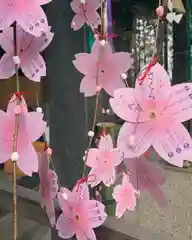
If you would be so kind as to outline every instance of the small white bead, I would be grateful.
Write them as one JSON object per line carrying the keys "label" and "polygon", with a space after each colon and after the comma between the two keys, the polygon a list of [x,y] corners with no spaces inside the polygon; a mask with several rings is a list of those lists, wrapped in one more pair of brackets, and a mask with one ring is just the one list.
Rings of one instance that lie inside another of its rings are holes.
{"label": "small white bead", "polygon": [[105,40],[101,40],[100,43],[103,47],[106,43],[106,41]]}
{"label": "small white bead", "polygon": [[127,74],[126,73],[122,73],[121,76],[122,79],[125,80],[127,79]]}
{"label": "small white bead", "polygon": [[93,131],[89,131],[88,134],[89,137],[93,137],[94,136],[94,132]]}
{"label": "small white bead", "polygon": [[38,107],[37,106],[36,111],[42,113],[43,112],[41,107]]}
{"label": "small white bead", "polygon": [[17,161],[19,159],[19,155],[18,152],[12,152],[11,159],[13,161]]}
{"label": "small white bead", "polygon": [[15,64],[19,65],[20,64],[20,60],[19,56],[13,56],[13,60]]}
{"label": "small white bead", "polygon": [[104,114],[106,113],[105,109],[103,108],[102,107],[101,113]]}
{"label": "small white bead", "polygon": [[87,160],[86,159],[85,155],[83,158],[83,161]]}
{"label": "small white bead", "polygon": [[81,4],[85,4],[87,2],[84,0],[80,0]]}
{"label": "small white bead", "polygon": [[110,113],[110,109],[106,109],[106,114],[109,114]]}
{"label": "small white bead", "polygon": [[101,90],[101,86],[97,85],[99,86],[96,86],[96,93],[99,93]]}

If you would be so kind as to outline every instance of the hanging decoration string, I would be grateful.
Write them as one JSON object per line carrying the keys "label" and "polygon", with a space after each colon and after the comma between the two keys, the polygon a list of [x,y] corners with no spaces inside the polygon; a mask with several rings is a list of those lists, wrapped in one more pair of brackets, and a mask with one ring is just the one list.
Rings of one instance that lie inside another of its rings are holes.
{"label": "hanging decoration string", "polygon": [[[16,163],[18,159],[17,146],[18,135],[19,127],[19,114],[16,114],[15,117],[15,122],[13,138],[13,155],[11,161],[12,159],[13,173],[13,216],[13,240],[17,240],[17,202],[16,183],[16,169],[17,165]],[[19,60],[17,63],[15,60],[16,83],[16,91],[18,94],[16,94],[16,105],[19,106],[20,106],[20,104],[21,96],[23,92],[19,94],[20,91],[19,71]],[[17,46],[17,26],[16,21],[13,26],[13,31],[14,49],[14,57],[16,58],[18,57]]]}

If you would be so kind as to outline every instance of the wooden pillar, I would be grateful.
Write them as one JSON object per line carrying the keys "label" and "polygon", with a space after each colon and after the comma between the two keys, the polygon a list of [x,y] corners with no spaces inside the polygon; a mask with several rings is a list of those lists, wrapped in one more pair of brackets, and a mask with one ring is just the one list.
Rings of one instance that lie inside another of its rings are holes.
{"label": "wooden pillar", "polygon": [[[82,77],[73,66],[72,61],[76,53],[84,52],[84,29],[74,32],[71,28],[71,21],[74,14],[71,9],[70,4],[71,0],[55,0],[46,6],[46,11],[49,23],[55,35],[53,41],[45,53],[45,57],[47,65],[47,78],[45,79],[46,93],[46,100],[49,110],[50,137],[51,145],[53,152],[53,160],[59,179],[61,185],[67,187],[71,188],[81,176],[83,166],[83,162],[82,158],[87,147],[87,133],[85,134],[85,115],[84,96],[79,91],[80,81]],[[90,113],[92,112],[91,101],[88,100],[88,108]],[[58,240],[57,234],[53,233],[52,240]],[[90,114],[88,112],[88,117],[89,119]]]}

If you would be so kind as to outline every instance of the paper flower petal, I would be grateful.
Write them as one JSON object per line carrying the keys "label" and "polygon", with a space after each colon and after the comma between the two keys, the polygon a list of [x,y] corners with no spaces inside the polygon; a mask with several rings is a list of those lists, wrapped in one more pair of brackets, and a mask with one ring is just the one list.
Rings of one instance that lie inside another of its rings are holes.
{"label": "paper flower petal", "polygon": [[49,30],[48,25],[47,18],[44,11],[43,10],[40,6],[36,5],[30,5],[30,10],[29,8],[20,12],[19,15],[19,19],[17,19],[18,24],[27,32],[37,37],[38,37],[43,33],[41,32],[46,32]]}
{"label": "paper flower petal", "polygon": [[[74,65],[77,70],[81,73],[85,75],[87,75],[91,77],[92,76],[91,74],[95,71],[96,71],[97,58],[96,57],[91,55],[92,54],[84,53],[79,53],[75,55],[75,59],[76,58],[73,62]],[[95,87],[95,84],[94,85]]]}
{"label": "paper flower petal", "polygon": [[[134,133],[135,125],[136,124],[128,123],[124,123],[124,124],[121,128],[119,133],[117,142],[117,146],[122,153],[123,153],[125,158],[130,158],[134,157],[139,156],[145,152],[149,148],[153,141],[154,133],[153,128],[147,123],[140,123],[138,124],[136,129],[136,133]],[[132,144],[131,141],[130,136],[134,137],[134,141]]]}
{"label": "paper flower petal", "polygon": [[104,136],[101,136],[99,143],[99,146],[98,147],[100,151],[111,151],[113,148],[113,141],[110,135],[108,134]]}
{"label": "paper flower petal", "polygon": [[126,87],[125,83],[124,82],[120,76],[121,75],[116,75],[112,76],[111,78],[108,78],[112,81],[108,82],[110,81],[102,81],[102,86],[109,95],[112,96],[114,95],[114,91],[117,89],[121,88]]}
{"label": "paper flower petal", "polygon": [[19,152],[19,160],[17,162],[18,167],[27,175],[31,177],[33,172],[38,172],[38,157],[36,152],[32,144],[28,143],[28,145],[26,142],[27,148],[26,145],[24,150],[23,151],[23,146],[21,146],[18,152]]}
{"label": "paper flower petal", "polygon": [[[159,111],[164,109],[166,105],[170,95],[170,91],[171,89],[170,84],[170,80],[168,75],[164,68],[159,64],[157,63],[156,65],[152,67],[147,76],[143,81],[143,85],[139,85],[139,81],[137,78],[135,88],[136,94],[135,96],[142,109],[144,110],[149,107],[148,106],[147,102],[151,103],[154,103],[157,109],[158,107]],[[142,70],[145,71],[145,70],[146,69]],[[139,75],[142,76],[142,75],[143,74]]]}
{"label": "paper flower petal", "polygon": [[42,76],[46,76],[46,66],[44,60],[40,54],[35,54],[32,56],[25,55],[25,57],[23,57],[23,60],[21,64],[21,68],[24,74],[27,78],[36,82],[38,82],[40,81]]}
{"label": "paper flower petal", "polygon": [[85,97],[89,97],[95,95],[96,93],[96,84],[91,77],[87,76],[85,76],[82,80],[80,86],[80,93],[84,93]]}
{"label": "paper flower petal", "polygon": [[106,219],[106,215],[104,214],[105,210],[105,206],[101,203],[95,200],[90,200],[87,205],[88,211],[88,218],[92,227],[92,228],[96,228],[103,224]]}
{"label": "paper flower petal", "polygon": [[76,14],[73,18],[72,20],[71,27],[74,31],[76,31],[80,29],[85,23],[85,19],[84,16],[83,16],[80,14]]}
{"label": "paper flower petal", "polygon": [[13,61],[12,56],[6,53],[5,53],[0,60],[0,79],[5,79],[9,78],[13,76],[15,72],[15,65]]}
{"label": "paper flower petal", "polygon": [[66,239],[71,238],[75,233],[73,223],[73,219],[67,217],[63,214],[61,214],[58,219],[57,221],[56,228],[58,231],[59,238],[60,237]]}
{"label": "paper flower petal", "polygon": [[121,88],[114,91],[114,98],[110,98],[110,104],[112,108],[112,109],[118,116],[126,121],[130,122],[134,122],[138,121],[139,122],[143,122],[147,120],[147,118],[146,113],[145,113],[141,110],[139,105],[135,99],[135,90],[132,88]]}
{"label": "paper flower petal", "polygon": [[[185,159],[185,157],[192,148],[192,140],[190,135],[184,126],[180,123],[171,123],[173,124],[168,127],[166,127],[162,134],[160,138],[155,141],[154,140],[153,146],[160,156],[165,160],[169,162],[169,163],[178,167],[182,167],[183,166],[183,162]],[[189,161],[192,161],[192,160],[189,159]]]}
{"label": "paper flower petal", "polygon": [[183,83],[174,86],[171,88],[170,99],[167,105],[166,109],[171,112],[173,116],[177,121],[182,122],[186,121],[191,119],[192,115],[192,83]]}

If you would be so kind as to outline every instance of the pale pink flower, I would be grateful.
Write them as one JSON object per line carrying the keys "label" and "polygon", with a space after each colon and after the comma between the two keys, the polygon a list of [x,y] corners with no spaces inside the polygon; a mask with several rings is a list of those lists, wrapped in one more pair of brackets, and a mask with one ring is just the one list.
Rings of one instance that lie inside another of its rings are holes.
{"label": "pale pink flower", "polygon": [[64,239],[68,239],[75,235],[76,235],[77,240],[85,240],[87,239],[96,240],[96,237],[93,228],[98,227],[103,224],[106,218],[105,210],[105,206],[101,203],[95,200],[89,200],[89,191],[88,187],[86,183],[75,186],[72,192],[66,188],[62,188],[58,195],[59,204],[63,212],[60,216],[57,221],[56,228],[58,231],[58,236]]}
{"label": "pale pink flower", "polygon": [[[113,110],[118,116],[127,121],[120,130],[117,143],[118,148],[123,152],[125,158],[131,158],[141,156],[152,145],[154,148],[162,158],[170,163],[179,167],[182,167],[186,154],[191,153],[192,147],[192,140],[187,130],[181,123],[190,119],[192,115],[192,83],[183,83],[171,87],[169,78],[165,70],[160,64],[157,64],[152,67],[142,85],[140,86],[136,81],[136,85],[135,89],[131,88],[125,88],[116,90],[113,98],[110,99],[110,103]],[[134,144],[129,141],[134,137]]]}
{"label": "pale pink flower", "polygon": [[98,15],[97,9],[100,8],[101,2],[100,0],[85,0],[85,3],[83,4],[82,5],[81,0],[73,0],[71,3],[71,7],[75,14],[74,18],[72,20],[71,26],[75,31],[80,29],[85,23],[93,28],[97,28],[101,23],[101,19],[99,13]]}
{"label": "pale pink flower", "polygon": [[126,210],[131,211],[132,211],[135,209],[137,201],[137,197],[139,196],[139,192],[135,190],[132,184],[130,183],[128,174],[124,174],[123,177],[122,181],[122,185],[118,185],[114,188],[113,197],[117,203],[116,206],[116,214],[115,214],[117,218],[121,218],[124,214]]}
{"label": "pale pink flower", "polygon": [[40,185],[41,205],[45,209],[51,225],[54,226],[56,222],[55,218],[55,214],[54,199],[57,195],[58,189],[58,178],[56,174],[53,170],[49,169],[49,162],[48,155],[45,151],[44,153],[39,153],[39,169]]}
{"label": "pale pink flower", "polygon": [[0,30],[3,30],[9,27],[13,22],[17,21],[18,24],[27,32],[35,36],[40,36],[43,32],[47,32],[48,30],[48,24],[46,15],[41,7],[41,5],[45,4],[50,1],[42,0],[35,0],[31,1],[21,0],[2,0],[0,3],[1,14],[0,17]]}
{"label": "pale pink flower", "polygon": [[[19,65],[22,71],[27,78],[33,81],[39,82],[42,76],[46,76],[46,66],[45,62],[43,58],[40,54],[51,42],[54,34],[49,31],[43,34],[39,37],[35,37],[32,35],[26,32],[17,24],[17,37],[18,45],[17,54],[20,59],[20,63]],[[5,52],[0,61],[0,79],[4,79],[9,78],[15,74],[15,66],[13,58],[14,54],[13,30],[13,27],[9,27],[0,34],[0,43]]]}
{"label": "pale pink flower", "polygon": [[116,174],[115,167],[119,165],[122,161],[122,157],[118,149],[117,148],[113,148],[113,143],[112,139],[110,135],[104,135],[106,136],[101,136],[101,137],[98,148],[92,148],[88,151],[87,155],[88,154],[87,158],[86,165],[92,168],[89,174],[91,176],[93,176],[88,179],[89,184],[93,187],[97,185],[101,182],[102,182],[107,186],[109,187],[111,185],[115,182]]}
{"label": "pale pink flower", "polygon": [[[20,105],[21,109],[21,113],[19,115],[19,122],[17,142],[17,151],[19,155],[19,159],[17,160],[17,164],[20,169],[27,175],[31,176],[33,172],[38,172],[38,157],[36,152],[32,144],[35,141],[41,137],[45,130],[46,126],[46,122],[43,121],[43,114],[38,112],[28,112],[26,103],[23,97],[21,97],[21,101]],[[13,151],[13,135],[15,132],[15,113],[16,115],[15,109],[17,109],[16,102],[16,96],[14,95],[11,99],[9,103],[7,108],[7,112],[1,111],[0,109],[0,143],[1,147],[0,156],[0,163],[3,163],[10,159],[11,155]]]}
{"label": "pale pink flower", "polygon": [[[109,43],[107,42],[103,45],[98,39],[92,44],[92,49],[90,54],[86,53],[80,53],[75,55],[76,59],[72,62],[78,71],[85,75],[81,82],[80,89],[80,93],[84,93],[85,97],[94,96],[98,90],[104,89],[109,95],[113,95],[114,90],[126,86],[122,78],[121,79],[121,74],[126,72],[132,65],[132,60],[130,54],[126,52],[119,52],[113,53],[112,49]],[[98,79],[98,84],[97,82]]]}

